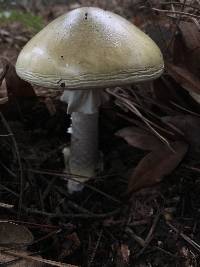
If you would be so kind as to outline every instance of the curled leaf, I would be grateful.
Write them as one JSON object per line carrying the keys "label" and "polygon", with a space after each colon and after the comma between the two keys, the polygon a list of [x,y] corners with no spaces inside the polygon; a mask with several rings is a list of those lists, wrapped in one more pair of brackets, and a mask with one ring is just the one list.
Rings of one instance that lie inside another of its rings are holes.
{"label": "curled leaf", "polygon": [[141,128],[134,126],[130,127],[127,127],[120,130],[116,132],[116,136],[118,136],[124,138],[128,144],[134,147],[141,148],[139,149],[147,150],[151,151],[156,149],[161,146],[163,146],[162,142],[154,135],[150,132]]}
{"label": "curled leaf", "polygon": [[182,160],[186,153],[189,146],[185,142],[176,141],[171,144],[172,148],[173,148],[174,152],[173,152],[167,147],[163,145],[159,147],[155,150],[146,155],[139,163],[132,173],[130,174],[128,188],[128,193],[134,192],[142,188],[151,186],[158,183],[162,180],[164,176],[169,175],[178,165]]}

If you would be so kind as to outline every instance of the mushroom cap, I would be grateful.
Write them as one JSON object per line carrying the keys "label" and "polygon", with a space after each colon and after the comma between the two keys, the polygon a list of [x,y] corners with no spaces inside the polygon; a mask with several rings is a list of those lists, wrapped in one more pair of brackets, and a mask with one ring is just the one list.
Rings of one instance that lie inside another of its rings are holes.
{"label": "mushroom cap", "polygon": [[22,50],[17,60],[16,67],[17,74],[23,79],[37,85],[51,88],[78,89],[85,89],[105,87],[127,84],[154,79],[161,75],[164,67],[163,58],[159,48],[148,36],[130,22],[118,15],[98,8],[90,7],[82,7],[71,11],[57,18],[49,24],[29,41]]}

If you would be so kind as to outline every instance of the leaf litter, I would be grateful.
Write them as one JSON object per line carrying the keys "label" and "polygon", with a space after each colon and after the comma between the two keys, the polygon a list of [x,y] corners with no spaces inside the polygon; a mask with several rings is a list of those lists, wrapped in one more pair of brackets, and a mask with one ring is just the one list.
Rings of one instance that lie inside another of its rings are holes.
{"label": "leaf litter", "polygon": [[[17,55],[23,45],[30,37],[31,33],[16,23],[4,26],[0,32],[0,50],[3,58],[0,70],[1,145],[0,154],[0,165],[1,177],[0,186],[1,204],[1,217],[27,226],[35,237],[35,241],[27,249],[41,256],[23,254],[23,251],[6,250],[9,255],[39,262],[46,265],[63,266],[73,265],[78,266],[145,266],[197,266],[200,238],[198,228],[200,202],[198,197],[200,188],[198,168],[199,154],[199,121],[200,107],[194,96],[200,92],[199,67],[200,52],[199,23],[199,10],[198,1],[181,1],[172,3],[156,1],[152,1],[147,4],[126,0],[108,1],[91,1],[83,0],[74,4],[82,5],[89,4],[107,8],[126,16],[154,38],[164,53],[166,64],[166,71],[160,79],[148,85],[137,85],[126,88],[109,89],[110,101],[101,109],[100,124],[100,145],[104,155],[105,168],[103,174],[90,182],[83,192],[73,197],[69,195],[66,189],[66,175],[61,151],[70,138],[66,131],[70,124],[69,118],[66,114],[66,105],[59,100],[59,95],[31,85],[21,80],[16,76],[14,65]],[[46,7],[40,4],[41,12],[46,20],[51,19],[65,8],[61,5]],[[65,5],[66,10],[73,9],[73,4]]]}

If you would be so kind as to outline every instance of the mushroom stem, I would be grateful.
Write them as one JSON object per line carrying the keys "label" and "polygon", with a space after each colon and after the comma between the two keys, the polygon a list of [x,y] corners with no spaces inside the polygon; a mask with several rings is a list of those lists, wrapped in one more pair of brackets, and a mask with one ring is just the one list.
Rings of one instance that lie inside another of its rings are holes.
{"label": "mushroom stem", "polygon": [[[74,179],[79,181],[84,182],[95,176],[95,171],[97,167],[98,157],[98,112],[90,114],[85,114],[81,112],[72,112],[72,134],[71,138],[70,157],[69,162],[70,172],[75,175],[82,176],[84,178],[79,177]],[[78,183],[76,188],[70,190],[71,186],[69,182],[68,186],[70,191],[75,191],[83,189],[80,186],[78,189]]]}

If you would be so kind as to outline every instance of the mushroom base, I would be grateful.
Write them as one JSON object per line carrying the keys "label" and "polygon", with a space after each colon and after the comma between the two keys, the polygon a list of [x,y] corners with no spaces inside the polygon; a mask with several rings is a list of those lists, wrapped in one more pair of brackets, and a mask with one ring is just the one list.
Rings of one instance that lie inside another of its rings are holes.
{"label": "mushroom base", "polygon": [[74,174],[73,180],[68,181],[68,188],[71,192],[75,191],[79,191],[83,189],[82,183],[83,183],[92,178],[96,175],[96,171],[98,163],[99,152],[98,151],[98,112],[91,114],[86,114],[79,112],[72,112],[72,131],[70,152],[69,161],[69,169],[73,176]]}

